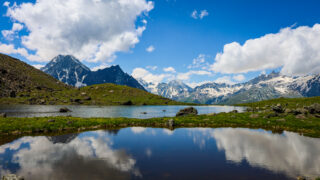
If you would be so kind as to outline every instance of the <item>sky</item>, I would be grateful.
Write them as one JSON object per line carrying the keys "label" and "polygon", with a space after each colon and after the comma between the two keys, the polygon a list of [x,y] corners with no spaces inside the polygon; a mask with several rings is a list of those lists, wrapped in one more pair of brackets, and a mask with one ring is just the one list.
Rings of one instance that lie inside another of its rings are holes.
{"label": "sky", "polygon": [[274,70],[286,75],[304,75],[320,73],[320,1],[315,0],[171,0],[41,0],[1,0],[0,7],[0,52],[20,59],[38,68],[43,66],[56,56],[60,54],[69,54],[73,55],[93,70],[119,64],[123,70],[137,78],[141,78],[148,82],[158,83],[178,79],[192,86],[207,82],[217,82],[233,84],[247,81],[263,73],[269,73]]}

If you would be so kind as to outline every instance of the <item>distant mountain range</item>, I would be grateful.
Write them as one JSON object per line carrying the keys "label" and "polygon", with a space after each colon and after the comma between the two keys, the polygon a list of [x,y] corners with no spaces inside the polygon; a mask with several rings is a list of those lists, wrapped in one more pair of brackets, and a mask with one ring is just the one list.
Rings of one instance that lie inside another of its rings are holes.
{"label": "distant mountain range", "polygon": [[131,76],[123,72],[122,70],[118,65],[109,67],[101,70],[96,71],[92,71],[78,60],[74,57],[70,55],[59,55],[52,59],[45,67],[41,68],[41,70],[59,80],[69,85],[79,87],[97,84],[110,83],[121,85],[125,85],[131,87],[140,89],[145,90],[143,86],[139,84],[139,82]]}
{"label": "distant mountain range", "polygon": [[273,72],[268,75],[261,75],[245,83],[241,83],[232,85],[221,83],[213,83],[215,82],[208,83],[192,88],[180,81],[175,80],[168,83],[163,83],[155,84],[146,82],[141,79],[137,79],[148,91],[177,101],[198,103],[207,104],[234,104],[258,101],[282,97],[305,97],[320,96],[320,74],[316,75],[300,76],[295,77],[282,75],[278,73]]}

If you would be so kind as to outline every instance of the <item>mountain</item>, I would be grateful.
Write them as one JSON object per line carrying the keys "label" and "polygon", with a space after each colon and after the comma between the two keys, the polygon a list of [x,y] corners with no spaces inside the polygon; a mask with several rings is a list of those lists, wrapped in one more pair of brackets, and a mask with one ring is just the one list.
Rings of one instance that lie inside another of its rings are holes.
{"label": "mountain", "polygon": [[107,83],[111,83],[119,85],[125,85],[131,87],[140,89],[145,90],[143,86],[139,84],[139,82],[131,76],[123,72],[119,65],[109,67],[101,70],[96,71],[92,71],[78,60],[74,57],[70,55],[59,55],[51,60],[45,67],[41,68],[41,70],[59,80],[65,83],[76,87],[80,87],[90,85]]}
{"label": "mountain", "polygon": [[43,90],[45,91],[62,90],[68,87],[64,84],[43,72],[19,60],[3,54],[0,54],[0,97],[15,97],[18,93],[25,92],[30,92]]}
{"label": "mountain", "polygon": [[[231,85],[228,84],[211,82],[192,88],[185,84],[179,81],[172,81],[168,83],[161,83],[157,85],[153,85],[153,93],[182,102],[189,102],[207,104],[232,104],[252,102],[282,97],[286,97],[290,98],[297,97],[305,97],[320,96],[320,75],[296,76],[288,76],[282,75],[279,73],[273,72],[267,75],[263,74],[247,82]],[[144,87],[149,90],[148,86]],[[148,85],[146,82],[144,85]]]}

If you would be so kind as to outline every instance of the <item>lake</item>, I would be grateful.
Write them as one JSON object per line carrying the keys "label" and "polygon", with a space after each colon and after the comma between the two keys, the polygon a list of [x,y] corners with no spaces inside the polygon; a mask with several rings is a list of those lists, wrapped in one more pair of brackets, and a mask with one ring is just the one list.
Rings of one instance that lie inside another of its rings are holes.
{"label": "lake", "polygon": [[24,137],[0,146],[0,175],[13,173],[24,176],[26,180],[73,179],[82,180],[93,179],[97,180],[104,179],[174,179],[293,179],[301,175],[313,178],[320,176],[320,139],[301,136],[295,133],[287,132],[280,134],[273,134],[269,131],[238,128],[183,128],[172,131],[168,129],[133,127],[116,130],[102,130],[50,137],[45,136],[29,137]]}
{"label": "lake", "polygon": [[[160,117],[170,117],[175,116],[178,111],[189,106],[85,106],[69,105],[65,106],[49,105],[0,105],[0,113],[5,112],[8,117],[35,117],[58,116],[66,116],[70,115],[74,117],[83,117],[87,118],[92,117],[117,117],[138,118],[143,119],[147,118]],[[199,114],[203,114],[224,112],[228,112],[233,110],[244,111],[245,107],[223,106],[193,106],[198,110]],[[64,113],[59,113],[59,109],[62,107],[68,107],[72,112]]]}

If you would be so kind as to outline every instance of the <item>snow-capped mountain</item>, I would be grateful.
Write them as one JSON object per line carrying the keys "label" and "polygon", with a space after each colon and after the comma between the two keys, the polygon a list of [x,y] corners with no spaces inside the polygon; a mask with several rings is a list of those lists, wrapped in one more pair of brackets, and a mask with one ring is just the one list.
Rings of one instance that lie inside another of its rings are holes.
{"label": "snow-capped mountain", "polygon": [[[207,104],[230,104],[250,102],[282,97],[303,97],[320,96],[320,75],[299,76],[295,77],[282,75],[278,73],[273,72],[268,75],[261,75],[245,83],[241,83],[232,85],[221,83],[209,82],[192,88],[180,81],[172,81],[168,83],[161,83],[157,85],[153,85],[153,91],[150,92],[172,99],[185,102],[191,102]],[[144,83],[145,87],[148,91],[148,84]]]}
{"label": "snow-capped mountain", "polygon": [[143,86],[139,84],[139,82],[131,76],[123,72],[121,68],[117,65],[96,71],[92,71],[78,60],[74,57],[70,55],[59,55],[51,60],[45,67],[41,68],[41,70],[59,80],[69,85],[79,87],[96,84],[111,83],[120,85],[124,85],[145,90]]}

